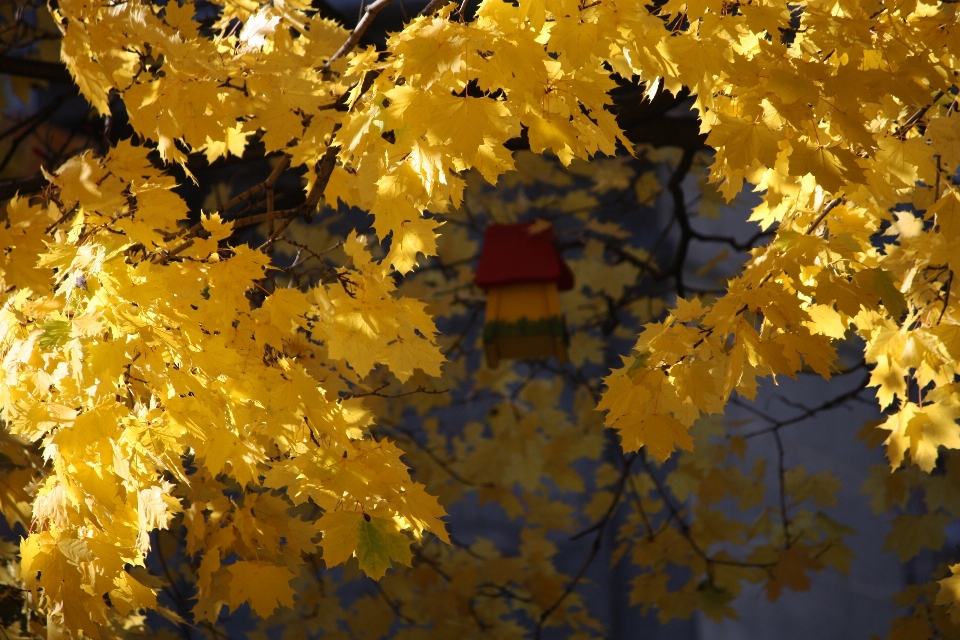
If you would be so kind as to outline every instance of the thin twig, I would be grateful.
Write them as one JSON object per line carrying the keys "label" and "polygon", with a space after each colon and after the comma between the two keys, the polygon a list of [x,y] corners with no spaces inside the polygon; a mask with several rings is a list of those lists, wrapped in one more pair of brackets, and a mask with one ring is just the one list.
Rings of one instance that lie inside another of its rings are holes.
{"label": "thin twig", "polygon": [[261,192],[271,190],[274,186],[280,175],[289,166],[289,156],[284,154],[280,159],[268,178],[263,182],[245,191],[231,199],[217,209],[215,213],[224,214],[232,208],[242,202],[252,200],[252,198]]}
{"label": "thin twig", "polygon": [[785,453],[781,436],[779,430],[775,430],[773,434],[777,450],[778,489],[779,499],[779,506],[784,537],[784,548],[789,548],[791,543],[789,527],[790,523],[787,507],[785,481]]}
{"label": "thin twig", "polygon": [[294,219],[291,218],[284,221],[284,222],[279,228],[272,232],[265,242],[258,247],[256,251],[264,251],[271,247],[271,245],[279,239],[283,233],[292,223]]}
{"label": "thin twig", "polygon": [[328,73],[333,62],[344,56],[355,48],[378,13],[385,7],[393,2],[393,0],[377,0],[365,8],[367,9],[355,28],[348,38],[341,46],[328,60],[321,68],[321,72],[325,75]]}
{"label": "thin twig", "polygon": [[43,109],[34,114],[28,121],[19,125],[14,125],[14,129],[26,125],[26,127],[11,139],[11,145],[3,159],[0,163],[0,173],[5,169],[14,156],[21,143],[37,130],[36,129],[55,113],[66,100],[74,95],[73,92],[61,95]]}
{"label": "thin twig", "polygon": [[574,541],[592,532],[602,529],[611,516],[617,504],[622,493],[623,487],[629,476],[632,465],[638,454],[635,453],[625,460],[624,468],[618,481],[611,504],[601,518],[593,525],[570,537],[570,540]]}
{"label": "thin twig", "polygon": [[450,2],[452,0],[432,0],[421,10],[420,15],[423,16],[430,16],[434,14],[438,10],[442,7]]}
{"label": "thin twig", "polygon": [[[233,229],[237,229],[279,219],[291,219],[299,217],[303,217],[309,221],[328,183],[336,163],[337,154],[339,147],[335,146],[329,146],[321,160],[316,166],[317,178],[304,203],[296,207],[239,218],[232,221]],[[186,239],[181,244],[167,252],[160,254],[159,260],[166,262],[191,246],[194,242],[193,237],[199,233],[202,228],[202,221],[191,227],[182,237]],[[268,179],[276,180],[286,165],[281,161],[274,169]],[[257,192],[267,188],[266,181],[257,187]],[[229,202],[221,209],[226,210],[227,205],[233,206]],[[339,126],[333,128],[335,133]]]}
{"label": "thin twig", "polygon": [[[266,180],[234,197],[216,210],[216,214],[224,214],[230,209],[244,201],[251,202],[254,196],[265,190],[271,190],[282,173],[289,165],[289,156],[283,155]],[[194,244],[193,238],[204,228],[202,220],[175,236],[185,238],[182,243],[165,254],[162,259],[168,260],[182,252]],[[238,225],[234,221],[234,228],[248,226],[243,224]]]}
{"label": "thin twig", "polygon": [[395,394],[384,394],[379,391],[389,385],[386,384],[381,387],[372,391],[361,393],[345,394],[340,397],[347,399],[353,398],[374,396],[384,398],[398,398],[413,395],[418,393],[429,394],[441,394],[448,393],[450,389],[427,389],[421,386],[413,390]]}
{"label": "thin twig", "polygon": [[63,222],[72,215],[79,209],[79,201],[74,206],[67,210],[55,221],[45,229],[45,234],[50,234],[57,226]]}
{"label": "thin twig", "polygon": [[930,103],[919,109],[907,119],[907,120],[902,126],[898,128],[895,134],[897,136],[902,136],[922,118],[930,108],[944,96],[944,91],[940,90],[935,95]]}
{"label": "thin twig", "polygon": [[856,387],[825,402],[815,407],[809,408],[804,407],[805,411],[801,414],[785,420],[777,420],[757,409],[751,404],[744,403],[734,398],[732,402],[768,422],[772,425],[740,436],[747,439],[761,435],[775,432],[784,427],[802,422],[822,412],[835,408],[856,397],[868,386],[871,375],[867,374]]}
{"label": "thin twig", "polygon": [[693,235],[692,229],[686,209],[682,183],[690,170],[695,153],[689,149],[684,149],[683,154],[677,166],[671,176],[667,186],[674,200],[674,218],[680,226],[681,236],[671,268],[666,273],[673,275],[678,298],[685,298],[685,291],[683,271],[689,246]]}
{"label": "thin twig", "polygon": [[[464,477],[450,467],[450,462],[442,460],[436,453],[407,430],[395,425],[386,425],[391,432],[395,432],[418,448],[438,466],[453,479],[461,484],[471,487],[477,486],[476,483]],[[382,417],[379,421],[381,427],[384,426],[385,421]],[[482,486],[489,486],[485,484]]]}
{"label": "thin twig", "polygon": [[422,549],[415,544],[411,549],[413,556],[431,568],[447,582],[452,582],[452,577],[440,567],[437,561],[423,553]]}
{"label": "thin twig", "polygon": [[805,235],[811,235],[819,226],[830,212],[840,204],[843,202],[843,198],[838,197],[829,202],[821,213],[805,232]]}
{"label": "thin twig", "polygon": [[[615,489],[613,498],[607,511],[601,520],[586,532],[595,530],[596,534],[589,554],[577,573],[557,599],[541,614],[535,629],[535,639],[540,639],[543,626],[550,616],[575,589],[599,553],[602,543],[602,538],[608,524],[622,495],[624,486],[630,474],[632,464],[637,458],[639,454],[635,453],[629,457],[624,459],[624,468]],[[577,534],[576,538],[583,534]]]}
{"label": "thin twig", "polygon": [[950,299],[950,294],[952,286],[952,281],[954,276],[954,272],[951,268],[944,286],[944,296],[943,307],[939,315],[937,322],[938,326],[940,324],[949,305]]}
{"label": "thin twig", "polygon": [[[312,215],[322,197],[336,164],[339,145],[331,144],[326,150],[322,158],[315,168],[317,177],[304,203],[298,208],[300,217],[301,215],[309,222]],[[334,126],[331,136],[335,136],[340,127],[339,123]]]}
{"label": "thin twig", "polygon": [[[839,197],[827,203],[823,211],[818,216],[815,221],[811,224],[805,232],[805,235],[811,235],[819,226],[831,211],[844,201],[842,197]],[[756,288],[763,287],[775,274],[771,271],[765,275]]]}
{"label": "thin twig", "polygon": [[372,582],[384,601],[390,608],[396,617],[408,624],[416,626],[418,623],[414,620],[402,612],[399,601],[391,600],[379,582],[375,580]]}

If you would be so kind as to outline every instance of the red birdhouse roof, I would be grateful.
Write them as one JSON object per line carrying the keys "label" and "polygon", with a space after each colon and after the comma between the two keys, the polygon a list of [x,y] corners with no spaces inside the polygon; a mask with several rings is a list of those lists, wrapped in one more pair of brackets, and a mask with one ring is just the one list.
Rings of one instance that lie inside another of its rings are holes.
{"label": "red birdhouse roof", "polygon": [[573,273],[563,259],[554,245],[555,236],[552,226],[541,227],[542,223],[532,228],[533,223],[491,225],[486,228],[483,246],[474,282],[483,289],[507,285],[540,282],[555,282],[560,290],[570,290],[574,283]]}

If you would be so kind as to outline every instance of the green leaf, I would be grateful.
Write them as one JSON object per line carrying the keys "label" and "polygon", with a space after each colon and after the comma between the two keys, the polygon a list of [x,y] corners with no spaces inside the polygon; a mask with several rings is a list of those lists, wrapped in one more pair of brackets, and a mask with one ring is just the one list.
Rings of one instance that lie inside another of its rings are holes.
{"label": "green leaf", "polygon": [[50,320],[41,324],[40,327],[43,333],[40,336],[38,341],[39,345],[42,349],[50,349],[64,343],[69,339],[71,331],[71,326],[69,321],[61,320]]}
{"label": "green leaf", "polygon": [[358,522],[357,527],[359,541],[355,552],[361,568],[369,576],[374,579],[380,579],[391,565],[391,561],[395,561],[405,565],[410,566],[412,555],[409,548],[410,540],[396,529],[391,522],[381,518],[364,515]]}

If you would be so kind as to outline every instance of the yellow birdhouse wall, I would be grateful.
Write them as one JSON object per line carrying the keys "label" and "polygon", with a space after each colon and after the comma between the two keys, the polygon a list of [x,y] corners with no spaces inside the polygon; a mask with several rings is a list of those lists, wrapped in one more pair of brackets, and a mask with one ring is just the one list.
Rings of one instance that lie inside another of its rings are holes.
{"label": "yellow birdhouse wall", "polygon": [[565,325],[560,309],[559,294],[557,284],[552,282],[531,283],[507,285],[488,289],[484,335],[484,340],[488,365],[492,367],[498,366],[501,359],[532,359],[554,357],[564,364],[567,360]]}

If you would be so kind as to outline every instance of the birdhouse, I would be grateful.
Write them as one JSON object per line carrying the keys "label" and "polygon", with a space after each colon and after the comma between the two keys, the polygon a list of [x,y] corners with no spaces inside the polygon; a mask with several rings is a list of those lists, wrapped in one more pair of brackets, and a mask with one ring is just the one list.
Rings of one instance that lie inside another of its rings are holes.
{"label": "birdhouse", "polygon": [[501,359],[530,359],[556,357],[562,364],[567,361],[567,334],[565,321],[560,309],[559,292],[573,288],[573,274],[554,245],[555,236],[551,225],[542,222],[488,226],[474,282],[488,293],[484,331],[484,342],[488,366],[497,367]]}

